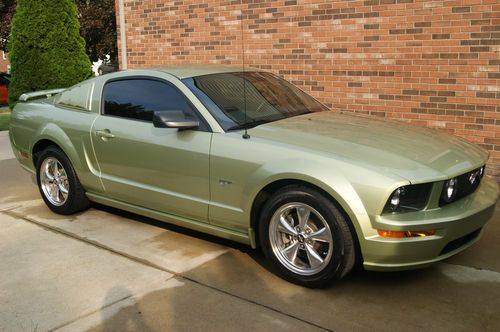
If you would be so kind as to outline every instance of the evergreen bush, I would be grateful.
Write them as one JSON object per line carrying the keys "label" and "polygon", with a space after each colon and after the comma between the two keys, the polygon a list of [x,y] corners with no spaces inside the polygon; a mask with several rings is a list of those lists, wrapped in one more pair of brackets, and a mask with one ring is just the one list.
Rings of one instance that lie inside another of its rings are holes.
{"label": "evergreen bush", "polygon": [[9,42],[12,80],[9,89],[9,103],[12,108],[21,94],[33,91],[68,87],[88,78],[92,75],[90,60],[85,51],[85,42],[78,31],[80,27],[77,15],[77,8],[74,0],[17,0],[17,8],[12,20],[11,37]]}

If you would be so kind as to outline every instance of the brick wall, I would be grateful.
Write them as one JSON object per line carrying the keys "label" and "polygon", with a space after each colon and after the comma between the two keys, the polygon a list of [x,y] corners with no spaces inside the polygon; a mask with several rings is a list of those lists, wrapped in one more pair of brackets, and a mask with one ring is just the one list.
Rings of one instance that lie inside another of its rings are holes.
{"label": "brick wall", "polygon": [[201,1],[124,0],[128,64],[129,68],[178,63],[209,63],[242,64],[242,34],[240,23],[242,18],[247,64],[269,70],[291,81],[333,108],[391,118],[439,129],[468,139],[479,144],[491,152],[488,174],[500,178],[500,0],[453,0],[449,1],[395,0],[339,1],[292,0],[276,1],[253,0],[235,1],[208,0]]}
{"label": "brick wall", "polygon": [[8,54],[3,51],[0,50],[0,72],[7,72],[9,68],[9,61]]}

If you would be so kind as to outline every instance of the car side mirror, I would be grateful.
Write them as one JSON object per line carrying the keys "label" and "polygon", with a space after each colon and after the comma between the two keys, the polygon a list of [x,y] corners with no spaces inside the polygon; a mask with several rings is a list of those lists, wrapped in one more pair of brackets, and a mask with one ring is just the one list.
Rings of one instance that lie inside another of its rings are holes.
{"label": "car side mirror", "polygon": [[159,128],[170,128],[187,129],[196,128],[200,125],[199,121],[191,119],[186,119],[185,115],[183,111],[171,110],[173,111],[163,111],[159,112],[159,111],[154,112],[153,119],[153,123],[154,127]]}

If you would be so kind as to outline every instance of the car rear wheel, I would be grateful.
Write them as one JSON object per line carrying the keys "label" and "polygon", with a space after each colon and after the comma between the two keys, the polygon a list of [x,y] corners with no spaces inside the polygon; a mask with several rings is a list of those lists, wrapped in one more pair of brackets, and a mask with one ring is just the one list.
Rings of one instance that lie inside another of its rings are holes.
{"label": "car rear wheel", "polygon": [[346,219],[336,206],[326,197],[318,191],[302,186],[289,186],[275,193],[266,203],[262,211],[259,226],[259,237],[264,254],[272,263],[277,273],[289,281],[309,287],[324,287],[347,274],[354,267],[355,257],[355,252],[352,234]]}
{"label": "car rear wheel", "polygon": [[39,189],[43,199],[48,207],[53,211],[57,213],[66,215],[75,213],[88,208],[90,204],[69,160],[65,154],[58,148],[54,146],[50,146],[41,152],[37,157],[37,180]]}

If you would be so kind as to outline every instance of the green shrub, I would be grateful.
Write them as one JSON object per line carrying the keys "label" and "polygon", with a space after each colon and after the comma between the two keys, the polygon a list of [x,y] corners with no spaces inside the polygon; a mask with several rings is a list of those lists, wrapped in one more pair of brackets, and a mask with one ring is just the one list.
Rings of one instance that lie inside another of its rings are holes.
{"label": "green shrub", "polygon": [[90,61],[85,51],[85,42],[79,33],[79,25],[75,0],[17,0],[17,7],[12,22],[10,45],[10,54],[12,79],[9,89],[9,104],[12,108],[22,93],[40,90],[68,87],[90,77],[92,74]]}
{"label": "green shrub", "polygon": [[8,130],[9,129],[10,113],[0,113],[0,131]]}

